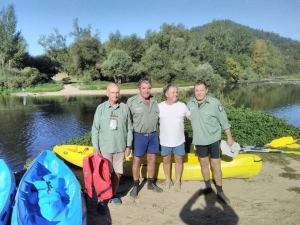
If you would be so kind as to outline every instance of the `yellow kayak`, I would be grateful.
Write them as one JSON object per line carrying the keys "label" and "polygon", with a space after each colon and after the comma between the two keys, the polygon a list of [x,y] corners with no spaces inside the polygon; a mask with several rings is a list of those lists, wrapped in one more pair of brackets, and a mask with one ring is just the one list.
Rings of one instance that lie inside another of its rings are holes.
{"label": "yellow kayak", "polygon": [[[223,155],[221,163],[223,178],[248,178],[252,177],[256,175],[261,171],[262,165],[262,160],[259,156],[252,154],[239,154],[237,157],[233,158]],[[82,161],[84,157],[93,153],[93,146],[66,145],[61,145],[53,147],[53,151],[62,158],[67,161],[82,168]],[[184,167],[182,176],[182,180],[203,180],[198,159],[196,155],[192,153],[188,153],[183,157]],[[163,168],[162,157],[159,155],[157,155],[156,160],[156,167],[155,178],[160,179],[165,179]],[[132,166],[133,156],[131,155],[127,157],[124,165],[124,176],[132,176]],[[147,161],[144,157],[140,171],[140,175],[143,179],[147,177]],[[175,166],[174,159],[172,159],[172,178],[175,179]]]}
{"label": "yellow kayak", "polygon": [[93,154],[93,146],[89,146],[71,145],[56,145],[53,149],[54,152],[63,159],[77,166],[82,167],[83,159],[86,156]]}

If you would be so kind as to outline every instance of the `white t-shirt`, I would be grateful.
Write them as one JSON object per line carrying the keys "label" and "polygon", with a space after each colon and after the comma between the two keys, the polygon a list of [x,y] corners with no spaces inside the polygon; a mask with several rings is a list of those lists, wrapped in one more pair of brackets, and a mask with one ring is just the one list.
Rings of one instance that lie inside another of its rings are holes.
{"label": "white t-shirt", "polygon": [[177,102],[171,105],[166,104],[165,102],[162,102],[158,104],[160,112],[159,114],[160,128],[160,143],[162,146],[171,147],[175,147],[180,145],[185,142],[184,129],[184,117],[186,117],[190,116],[190,112],[185,104],[181,102]]}

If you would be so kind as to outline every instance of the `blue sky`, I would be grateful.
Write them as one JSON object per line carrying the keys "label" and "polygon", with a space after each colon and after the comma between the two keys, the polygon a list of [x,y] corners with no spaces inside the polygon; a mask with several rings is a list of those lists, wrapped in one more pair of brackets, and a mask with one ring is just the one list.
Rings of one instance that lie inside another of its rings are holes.
{"label": "blue sky", "polygon": [[[105,42],[108,38],[109,34],[118,30],[124,35],[130,35],[134,33],[143,38],[147,29],[159,31],[160,27],[163,23],[176,24],[182,23],[188,28],[199,26],[212,22],[215,19],[228,19],[240,24],[253,28],[276,33],[282,36],[294,39],[300,41],[300,0],[0,0],[0,8],[6,7],[10,4],[14,4],[18,22],[17,29],[21,31],[23,36],[28,44],[28,50],[31,55],[38,55],[44,52],[42,47],[38,45],[37,41],[41,35],[47,35],[54,33],[53,28],[58,28],[61,35],[68,35],[73,29],[73,19],[78,18],[79,22],[79,26],[85,28],[90,24],[94,33],[97,28],[100,32],[100,36],[101,42]],[[72,38],[68,37],[68,43],[72,42]]]}

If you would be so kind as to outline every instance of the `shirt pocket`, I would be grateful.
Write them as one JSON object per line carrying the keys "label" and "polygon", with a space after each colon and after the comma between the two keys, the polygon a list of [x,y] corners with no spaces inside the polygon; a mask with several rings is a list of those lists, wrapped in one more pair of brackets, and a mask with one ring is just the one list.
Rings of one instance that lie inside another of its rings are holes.
{"label": "shirt pocket", "polygon": [[204,123],[210,130],[215,130],[218,126],[217,127],[218,123],[217,118],[214,114],[208,112],[205,112],[201,113],[201,116]]}

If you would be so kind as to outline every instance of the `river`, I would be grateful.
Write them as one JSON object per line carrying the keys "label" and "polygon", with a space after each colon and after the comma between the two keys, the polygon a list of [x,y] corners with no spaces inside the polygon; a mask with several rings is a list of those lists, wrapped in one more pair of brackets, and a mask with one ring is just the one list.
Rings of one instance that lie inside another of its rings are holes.
{"label": "river", "polygon": [[[75,137],[79,137],[90,131],[96,107],[108,98],[104,96],[75,96],[71,97],[65,96],[45,97],[10,97],[0,96],[0,158],[4,158],[13,171],[20,171],[28,158],[35,158],[40,151],[53,148],[57,144],[67,141]],[[279,118],[285,118],[287,122],[295,126],[300,127],[300,85],[288,84],[250,84],[248,85],[227,87],[223,89],[224,96],[230,98],[235,101],[236,106],[244,105],[246,107],[257,109],[272,113]],[[125,102],[128,96],[124,96],[121,101]]]}

